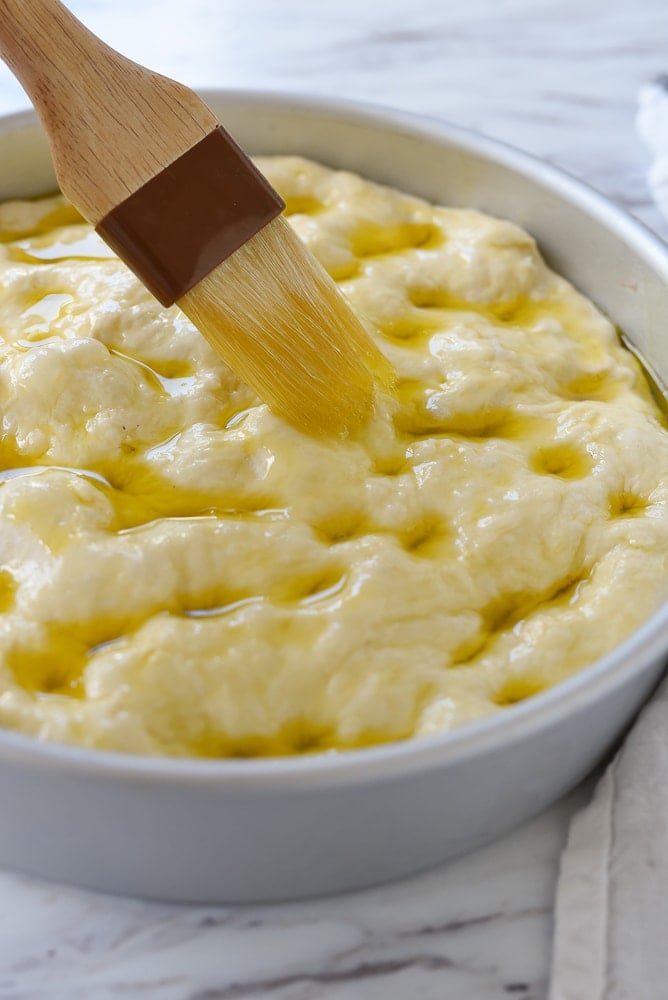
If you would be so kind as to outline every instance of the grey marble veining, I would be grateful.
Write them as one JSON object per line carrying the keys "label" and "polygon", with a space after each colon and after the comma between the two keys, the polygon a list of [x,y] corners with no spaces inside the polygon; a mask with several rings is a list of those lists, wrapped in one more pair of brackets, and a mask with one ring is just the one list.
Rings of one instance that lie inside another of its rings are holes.
{"label": "grey marble veining", "polygon": [[[644,180],[649,156],[635,135],[636,94],[641,83],[668,69],[668,4],[662,0],[469,0],[461,5],[444,0],[323,0],[71,0],[70,7],[110,42],[134,58],[193,85],[264,88],[356,98],[437,116],[507,141],[555,163],[582,178],[668,238],[668,225],[654,208]],[[230,908],[172,907],[96,895],[0,872],[0,1000],[101,1000],[118,997],[158,1000],[483,1000],[544,1000],[548,973],[553,889],[568,817],[589,792],[586,787],[501,842],[435,871],[369,892],[283,906]],[[6,69],[0,65],[0,113],[27,107],[26,97]]]}

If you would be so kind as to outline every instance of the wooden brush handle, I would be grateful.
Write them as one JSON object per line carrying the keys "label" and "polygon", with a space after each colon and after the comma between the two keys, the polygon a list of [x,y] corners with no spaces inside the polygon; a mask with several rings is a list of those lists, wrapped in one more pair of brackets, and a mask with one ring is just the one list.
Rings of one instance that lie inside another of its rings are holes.
{"label": "wooden brush handle", "polygon": [[214,115],[198,96],[181,84],[147,70],[116,52],[91,33],[57,0],[0,0],[0,55],[21,82],[38,111],[50,141],[57,178],[63,192],[94,225],[131,194],[211,131],[217,123]]}

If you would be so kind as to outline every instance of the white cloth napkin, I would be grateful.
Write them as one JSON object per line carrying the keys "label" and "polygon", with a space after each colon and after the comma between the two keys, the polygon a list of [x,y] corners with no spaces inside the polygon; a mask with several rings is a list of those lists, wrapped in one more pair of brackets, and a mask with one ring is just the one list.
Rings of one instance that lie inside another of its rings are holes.
{"label": "white cloth napkin", "polygon": [[[550,1000],[668,1000],[668,680],[664,682],[650,704],[644,709],[624,744],[598,784],[591,802],[572,819],[566,847],[562,855],[555,907],[555,925]],[[647,179],[657,205],[668,219],[668,75],[641,88],[636,128],[653,158]]]}
{"label": "white cloth napkin", "polygon": [[668,219],[668,74],[641,88],[638,101],[638,110],[636,122],[638,131],[653,158],[648,174],[648,183],[653,196],[660,210]]}
{"label": "white cloth napkin", "polygon": [[596,788],[592,802],[573,818],[561,863],[555,913],[556,920],[550,1000],[667,1000],[668,988],[668,681],[664,681],[656,696],[645,709]]}

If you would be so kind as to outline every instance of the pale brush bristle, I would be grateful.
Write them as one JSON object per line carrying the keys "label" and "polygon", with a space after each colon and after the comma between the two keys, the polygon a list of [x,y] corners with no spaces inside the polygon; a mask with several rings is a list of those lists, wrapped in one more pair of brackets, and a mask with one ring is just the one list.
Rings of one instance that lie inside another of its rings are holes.
{"label": "pale brush bristle", "polygon": [[178,305],[235,372],[267,403],[274,412],[308,433],[342,435],[358,428],[370,415],[377,386],[389,388],[393,381],[392,366],[382,355],[329,276],[307,251],[283,217],[277,217],[179,300]]}

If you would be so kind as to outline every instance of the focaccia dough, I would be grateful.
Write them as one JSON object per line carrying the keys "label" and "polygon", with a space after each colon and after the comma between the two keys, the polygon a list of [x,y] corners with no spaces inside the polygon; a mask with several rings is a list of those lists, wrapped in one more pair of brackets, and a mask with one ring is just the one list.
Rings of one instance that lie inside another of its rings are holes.
{"label": "focaccia dough", "polygon": [[612,324],[543,262],[532,239],[517,226],[471,211],[445,209],[299,158],[260,159],[259,166],[285,198],[291,223],[336,280],[397,370],[396,396],[380,398],[369,426],[349,440],[314,440],[280,421],[228,370],[176,308],[163,310],[59,197],[0,206],[0,401],[3,424],[0,484],[0,724],[47,739],[149,754],[236,756],[349,748],[441,731],[495,712],[560,681],[611,649],[645,620],[666,593],[668,540],[668,434],[636,361],[622,348]]}

